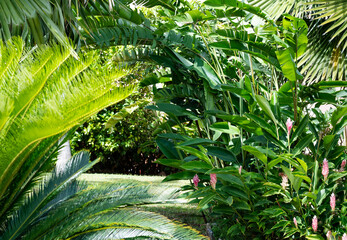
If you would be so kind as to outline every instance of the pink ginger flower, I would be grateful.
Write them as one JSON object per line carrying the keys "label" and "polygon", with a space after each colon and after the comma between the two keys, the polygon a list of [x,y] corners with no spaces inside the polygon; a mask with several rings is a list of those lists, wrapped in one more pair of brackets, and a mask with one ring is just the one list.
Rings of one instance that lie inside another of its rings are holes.
{"label": "pink ginger flower", "polygon": [[338,171],[343,172],[345,170],[346,162],[346,160],[343,160],[341,164],[340,170]]}
{"label": "pink ginger flower", "polygon": [[290,134],[290,132],[293,126],[293,121],[289,118],[288,117],[286,124],[288,137]]}
{"label": "pink ginger flower", "polygon": [[294,216],[293,220],[295,227],[298,228],[298,224],[296,218]]}
{"label": "pink ginger flower", "polygon": [[240,166],[239,169],[239,173],[241,176],[242,170],[242,166]]}
{"label": "pink ginger flower", "polygon": [[332,238],[332,232],[329,230],[326,235],[328,240],[331,240]]}
{"label": "pink ginger flower", "polygon": [[198,189],[198,184],[200,181],[200,180],[197,174],[195,174],[194,178],[193,176],[193,181],[195,189]]}
{"label": "pink ginger flower", "polygon": [[328,161],[325,159],[324,158],[322,170],[322,174],[324,177],[325,182],[327,179],[328,173],[329,175],[329,170]]}
{"label": "pink ginger flower", "polygon": [[288,181],[288,176],[284,174],[280,175],[282,176],[282,181],[280,185],[282,186],[283,190],[284,190],[289,186]]}
{"label": "pink ginger flower", "polygon": [[210,174],[210,183],[212,188],[215,189],[217,181],[217,179],[216,174]]}
{"label": "pink ginger flower", "polygon": [[312,227],[314,232],[317,232],[318,228],[318,220],[316,216],[314,216],[312,220]]}
{"label": "pink ginger flower", "polygon": [[347,240],[347,234],[345,232],[342,237],[342,240]]}
{"label": "pink ginger flower", "polygon": [[336,198],[334,193],[332,193],[330,197],[330,205],[333,212],[335,211],[336,202]]}

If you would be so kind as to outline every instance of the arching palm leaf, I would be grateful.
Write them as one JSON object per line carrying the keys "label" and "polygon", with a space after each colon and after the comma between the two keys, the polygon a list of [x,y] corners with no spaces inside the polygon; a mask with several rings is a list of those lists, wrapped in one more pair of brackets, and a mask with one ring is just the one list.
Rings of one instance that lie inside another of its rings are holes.
{"label": "arching palm leaf", "polygon": [[116,81],[127,74],[126,70],[115,70],[111,71],[98,67],[96,55],[90,54],[81,57],[84,61],[77,61],[70,57],[70,52],[62,47],[55,46],[51,47],[45,46],[28,53],[24,52],[24,45],[20,39],[15,39],[7,43],[8,47],[0,43],[1,59],[0,73],[1,79],[0,97],[1,105],[0,143],[2,147],[0,151],[0,218],[5,210],[3,203],[8,196],[13,194],[10,187],[16,185],[14,180],[24,164],[43,139],[65,132],[98,111],[123,99],[135,90],[135,85],[123,86],[118,86]]}
{"label": "arching palm leaf", "polygon": [[85,184],[75,180],[80,173],[89,168],[97,162],[89,163],[89,154],[85,152],[80,152],[71,159],[66,167],[58,172],[58,168],[29,193],[21,207],[12,214],[13,216],[7,219],[3,233],[0,237],[7,239],[103,239],[125,239],[133,238],[137,239],[143,237],[155,239],[206,239],[192,228],[173,222],[161,215],[137,210],[132,206],[147,203],[161,203],[175,197],[177,189],[163,185],[152,185],[137,183],[110,184],[89,188]]}
{"label": "arching palm leaf", "polygon": [[272,18],[277,19],[284,13],[288,13],[297,17],[305,19],[309,24],[309,43],[306,51],[299,61],[298,65],[302,67],[301,71],[305,77],[303,81],[309,84],[322,80],[346,80],[346,68],[347,66],[345,61],[347,44],[347,30],[346,15],[347,3],[342,0],[333,0],[313,1],[309,0],[291,1],[273,0],[269,1],[257,0],[251,0],[250,3],[261,8],[268,13]]}

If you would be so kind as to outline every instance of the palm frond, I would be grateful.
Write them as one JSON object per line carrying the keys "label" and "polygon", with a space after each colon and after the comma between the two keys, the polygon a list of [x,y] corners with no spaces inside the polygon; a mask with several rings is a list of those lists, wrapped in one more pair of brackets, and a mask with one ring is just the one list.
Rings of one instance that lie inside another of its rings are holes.
{"label": "palm frond", "polygon": [[276,20],[280,18],[282,14],[286,13],[301,18],[302,18],[309,13],[305,12],[311,8],[306,3],[311,1],[309,0],[256,0],[250,0],[249,3],[250,4],[254,6],[259,7],[265,12],[273,19]]}
{"label": "palm frond", "polygon": [[143,237],[154,239],[207,239],[196,231],[187,226],[174,222],[161,215],[149,212],[144,212],[136,209],[122,208],[124,209],[111,210],[105,213],[99,214],[86,219],[84,226],[74,229],[75,234],[70,237],[72,239],[103,239],[107,238],[118,239],[127,239]]}
{"label": "palm frond", "polygon": [[5,212],[10,213],[17,209],[20,205],[24,203],[25,197],[31,190],[36,184],[42,180],[42,174],[44,171],[49,172],[54,166],[55,160],[57,156],[58,150],[64,142],[66,138],[63,139],[59,145],[58,140],[62,138],[62,135],[57,135],[52,137],[42,140],[32,145],[33,146],[27,149],[31,151],[25,151],[22,158],[24,162],[22,167],[9,187],[7,191],[8,195],[0,203],[2,205],[2,209],[0,211],[0,216],[3,216],[2,221],[4,221],[5,216],[3,215]]}
{"label": "palm frond", "polygon": [[137,237],[143,236],[148,238],[153,237],[156,239],[206,239],[194,230],[179,223],[175,223],[160,215],[146,212],[142,212],[132,208],[131,206],[152,203],[162,203],[175,198],[177,189],[164,185],[151,185],[140,183],[115,183],[84,190],[59,205],[54,206],[51,210],[41,216],[40,220],[45,221],[37,221],[35,225],[30,225],[30,231],[25,235],[27,239],[36,239],[42,237],[49,239],[55,239],[56,235],[61,238],[74,239],[102,239],[106,234],[109,238],[118,239]]}
{"label": "palm frond", "polygon": [[[67,164],[63,171],[58,171],[56,167],[50,177],[48,175],[46,181],[44,181],[30,192],[25,202],[8,220],[8,224],[3,235],[3,239],[15,239],[34,221],[45,211],[53,206],[62,200],[70,197],[76,193],[77,187],[74,183],[71,186],[71,181],[76,178],[82,173],[94,165],[97,161],[89,163],[89,153],[85,152],[81,152],[75,155]],[[67,189],[67,192],[62,191],[62,189]]]}
{"label": "palm frond", "polygon": [[95,54],[81,55],[81,61],[77,61],[70,57],[71,52],[61,47],[55,46],[51,47],[41,47],[29,53],[24,53],[22,40],[12,38],[12,42],[7,43],[8,47],[1,45],[1,50],[4,54],[1,60],[3,64],[0,69],[1,81],[0,96],[13,107],[0,109],[5,114],[1,121],[2,125],[0,132],[0,142],[3,147],[0,150],[0,199],[4,198],[6,191],[25,161],[24,154],[40,140],[66,131],[100,110],[123,99],[135,90],[135,85],[120,86],[116,81],[126,75],[129,71],[122,69],[110,71],[104,68],[97,68],[95,63],[97,59]]}
{"label": "palm frond", "polygon": [[309,41],[307,49],[300,59],[298,65],[301,69],[305,76],[304,83],[311,84],[323,80],[346,80],[346,69],[347,65],[346,58],[346,51],[342,51],[341,47],[339,47],[339,40],[337,39],[330,40],[330,37],[322,37],[325,33],[326,25],[321,27],[320,22],[314,22],[310,28],[308,35]]}
{"label": "palm frond", "polygon": [[301,66],[301,71],[304,77],[304,83],[309,84],[323,80],[346,80],[346,68],[347,66],[345,61],[347,44],[347,17],[346,13],[347,5],[346,1],[342,0],[324,0],[320,1],[304,0],[297,1],[271,0],[267,1],[261,0],[251,0],[250,4],[259,7],[270,15],[274,19],[280,18],[282,14],[287,13],[306,20],[309,25],[308,44],[306,52],[300,59],[298,65]]}

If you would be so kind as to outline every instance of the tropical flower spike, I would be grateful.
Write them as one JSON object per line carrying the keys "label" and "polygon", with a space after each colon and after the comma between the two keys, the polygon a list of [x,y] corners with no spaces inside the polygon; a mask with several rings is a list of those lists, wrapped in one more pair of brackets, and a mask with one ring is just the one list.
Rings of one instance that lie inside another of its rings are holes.
{"label": "tropical flower spike", "polygon": [[287,134],[289,137],[292,128],[293,126],[293,121],[289,118],[288,117],[286,124],[287,130]]}
{"label": "tropical flower spike", "polygon": [[197,191],[198,187],[198,183],[200,182],[200,180],[197,174],[195,174],[195,176],[193,178],[194,187]]}
{"label": "tropical flower spike", "polygon": [[318,228],[318,220],[316,216],[314,216],[312,220],[312,227],[314,232],[317,232]]}
{"label": "tropical flower spike", "polygon": [[324,177],[324,181],[326,181],[329,173],[329,170],[328,161],[325,159],[324,158],[322,170],[322,174]]}
{"label": "tropical flower spike", "polygon": [[210,174],[210,183],[212,188],[215,189],[217,181],[217,179],[216,174]]}

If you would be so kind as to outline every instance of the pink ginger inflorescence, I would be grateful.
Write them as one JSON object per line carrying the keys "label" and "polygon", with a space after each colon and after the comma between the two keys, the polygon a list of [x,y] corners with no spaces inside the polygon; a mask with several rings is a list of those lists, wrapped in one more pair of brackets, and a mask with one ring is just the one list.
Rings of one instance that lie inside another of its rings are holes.
{"label": "pink ginger inflorescence", "polygon": [[314,232],[317,232],[318,228],[318,220],[316,216],[314,216],[312,220],[312,227]]}
{"label": "pink ginger inflorescence", "polygon": [[324,180],[328,180],[327,179],[329,173],[329,170],[328,161],[325,159],[324,158],[322,170],[322,175],[324,176]]}
{"label": "pink ginger inflorescence", "polygon": [[345,170],[346,162],[346,160],[343,160],[341,164],[340,170],[338,171],[343,172]]}
{"label": "pink ginger inflorescence", "polygon": [[284,191],[289,185],[288,182],[288,176],[284,174],[281,174],[282,180],[281,184],[280,184],[282,187]]}
{"label": "pink ginger inflorescence", "polygon": [[288,117],[286,124],[287,130],[287,134],[290,135],[291,130],[293,126],[293,121],[289,118]]}
{"label": "pink ginger inflorescence", "polygon": [[326,235],[328,240],[331,240],[332,238],[332,232],[329,230]]}
{"label": "pink ginger inflorescence", "polygon": [[210,183],[212,188],[215,189],[217,181],[217,179],[216,174],[210,174]]}
{"label": "pink ginger inflorescence", "polygon": [[334,193],[332,193],[330,197],[330,204],[332,211],[335,211],[336,202],[336,198]]}
{"label": "pink ginger inflorescence", "polygon": [[194,178],[193,176],[193,181],[195,189],[198,189],[198,184],[200,180],[197,174],[195,174]]}
{"label": "pink ginger inflorescence", "polygon": [[294,216],[293,220],[295,227],[298,228],[298,224],[296,218]]}

